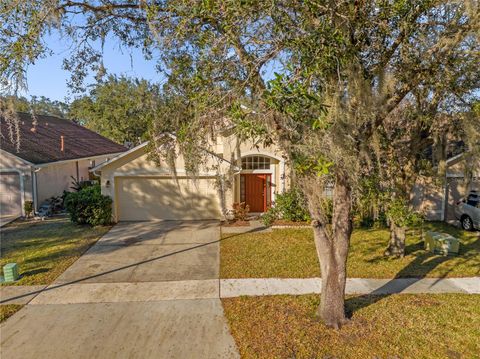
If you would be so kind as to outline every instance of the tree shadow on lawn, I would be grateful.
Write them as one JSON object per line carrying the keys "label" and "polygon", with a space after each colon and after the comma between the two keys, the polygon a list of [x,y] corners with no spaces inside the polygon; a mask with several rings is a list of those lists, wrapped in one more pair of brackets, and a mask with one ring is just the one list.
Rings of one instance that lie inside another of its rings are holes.
{"label": "tree shadow on lawn", "polygon": [[[423,240],[409,245],[405,249],[406,255],[416,252],[421,252],[416,255],[415,259],[399,271],[392,280],[368,294],[352,297],[345,301],[345,305],[347,316],[351,317],[355,311],[362,309],[376,303],[396,293],[400,293],[421,279],[427,277],[427,275],[440,265],[450,260],[455,259],[457,265],[468,262],[475,256],[479,254],[480,244],[480,232],[476,240],[466,244],[460,243],[460,247],[458,255],[454,256],[448,255],[446,256],[434,254],[423,249]],[[451,272],[453,268],[435,278],[440,280],[446,277]],[[398,282],[401,277],[404,281]],[[391,288],[396,289],[393,293]],[[375,261],[382,259],[376,258]]]}

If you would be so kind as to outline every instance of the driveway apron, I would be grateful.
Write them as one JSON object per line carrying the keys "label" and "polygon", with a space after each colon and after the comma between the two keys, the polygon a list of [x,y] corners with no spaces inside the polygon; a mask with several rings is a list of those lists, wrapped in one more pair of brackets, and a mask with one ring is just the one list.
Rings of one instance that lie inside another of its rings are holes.
{"label": "driveway apron", "polygon": [[1,359],[15,358],[235,358],[239,356],[233,339],[230,334],[219,297],[219,223],[214,221],[161,221],[157,222],[126,222],[118,224],[83,255],[49,287],[1,326]]}

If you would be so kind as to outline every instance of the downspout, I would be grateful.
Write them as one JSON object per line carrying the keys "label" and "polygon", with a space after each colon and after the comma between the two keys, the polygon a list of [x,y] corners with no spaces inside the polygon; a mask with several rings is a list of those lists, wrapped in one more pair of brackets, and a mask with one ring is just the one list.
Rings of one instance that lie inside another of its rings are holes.
{"label": "downspout", "polygon": [[448,193],[448,188],[449,186],[448,179],[449,178],[445,177],[445,182],[443,190],[442,202],[441,213],[441,220],[442,222],[446,220],[445,212],[446,210],[446,204]]}
{"label": "downspout", "polygon": [[34,209],[35,213],[38,209],[38,190],[37,173],[43,168],[41,167],[36,167],[38,168],[33,167],[32,176],[32,185],[33,195]]}

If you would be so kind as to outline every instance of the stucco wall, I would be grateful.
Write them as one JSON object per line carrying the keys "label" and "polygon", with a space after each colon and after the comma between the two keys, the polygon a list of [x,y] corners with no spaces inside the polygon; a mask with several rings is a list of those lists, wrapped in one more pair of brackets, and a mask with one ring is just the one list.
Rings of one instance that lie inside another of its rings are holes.
{"label": "stucco wall", "polygon": [[432,180],[432,178],[424,177],[423,178],[419,178],[411,194],[411,203],[414,209],[424,215],[426,220],[434,221],[438,221],[442,220],[443,207],[444,189],[443,185]]}
{"label": "stucco wall", "polygon": [[[114,219],[118,220],[119,207],[119,203],[115,203],[120,192],[116,187],[122,183],[121,178],[137,178],[140,183],[142,178],[161,177],[172,177],[172,172],[169,166],[163,161],[158,165],[149,159],[146,147],[141,147],[129,153],[125,154],[118,159],[107,164],[101,168],[101,183],[102,193],[111,197],[114,202],[113,206],[114,214]],[[185,176],[184,161],[182,156],[179,156],[176,161],[176,171],[179,178]],[[200,176],[204,177],[209,177],[211,182],[216,172],[205,170],[201,170]],[[207,164],[207,168],[217,163],[219,159],[211,158]],[[219,202],[223,202],[219,196]],[[204,179],[199,179],[199,181],[204,181]]]}
{"label": "stucco wall", "polygon": [[[91,175],[89,170],[93,163],[92,160],[96,163],[102,163],[109,157],[105,156],[106,157],[97,157],[93,159],[85,159],[77,161],[72,161],[61,163],[53,163],[41,168],[36,174],[37,178],[38,202],[40,204],[46,200],[53,196],[59,196],[63,194],[63,191],[71,191],[72,181],[73,181],[72,177],[80,181],[89,180]],[[78,164],[78,179],[77,176],[77,162]]]}

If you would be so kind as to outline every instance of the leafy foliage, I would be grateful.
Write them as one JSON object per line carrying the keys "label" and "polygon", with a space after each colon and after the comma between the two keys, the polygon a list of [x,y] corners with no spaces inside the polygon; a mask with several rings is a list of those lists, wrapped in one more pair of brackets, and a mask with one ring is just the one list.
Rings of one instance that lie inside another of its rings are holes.
{"label": "leafy foliage", "polygon": [[28,219],[33,213],[33,201],[25,201],[24,204],[24,209],[25,215]]}
{"label": "leafy foliage", "polygon": [[135,145],[146,139],[148,130],[154,116],[158,109],[160,98],[159,87],[144,80],[139,80],[126,77],[109,76],[106,80],[96,84],[88,95],[74,100],[71,105],[69,116],[91,129],[110,139],[120,143],[130,142]]}
{"label": "leafy foliage", "polygon": [[10,96],[6,96],[1,98],[2,101],[12,102],[14,107],[15,107],[16,111],[28,113],[32,113],[36,115],[47,115],[54,116],[62,118],[67,118],[69,106],[67,103],[55,100],[51,100],[44,96],[32,96],[30,100],[29,100],[24,97]]}
{"label": "leafy foliage", "polygon": [[111,224],[112,218],[112,199],[109,197],[101,194],[101,190],[99,185],[82,188],[77,192],[72,192],[67,194],[65,200],[65,206],[71,218],[72,222],[79,224],[88,224],[92,226]]}
{"label": "leafy foliage", "polygon": [[234,203],[233,206],[233,210],[234,218],[237,220],[242,221],[246,221],[250,210],[249,205],[244,202],[239,202],[241,203]]}
{"label": "leafy foliage", "polygon": [[304,194],[297,188],[294,187],[283,193],[276,195],[275,203],[274,207],[270,208],[262,217],[262,220],[265,225],[270,225],[277,219],[283,219],[288,221],[299,222],[309,221],[311,219]]}
{"label": "leafy foliage", "polygon": [[390,220],[394,221],[397,226],[404,227],[409,227],[416,226],[420,225],[423,221],[422,216],[411,209],[408,202],[405,202],[399,199],[390,201],[386,211],[387,216]]}

